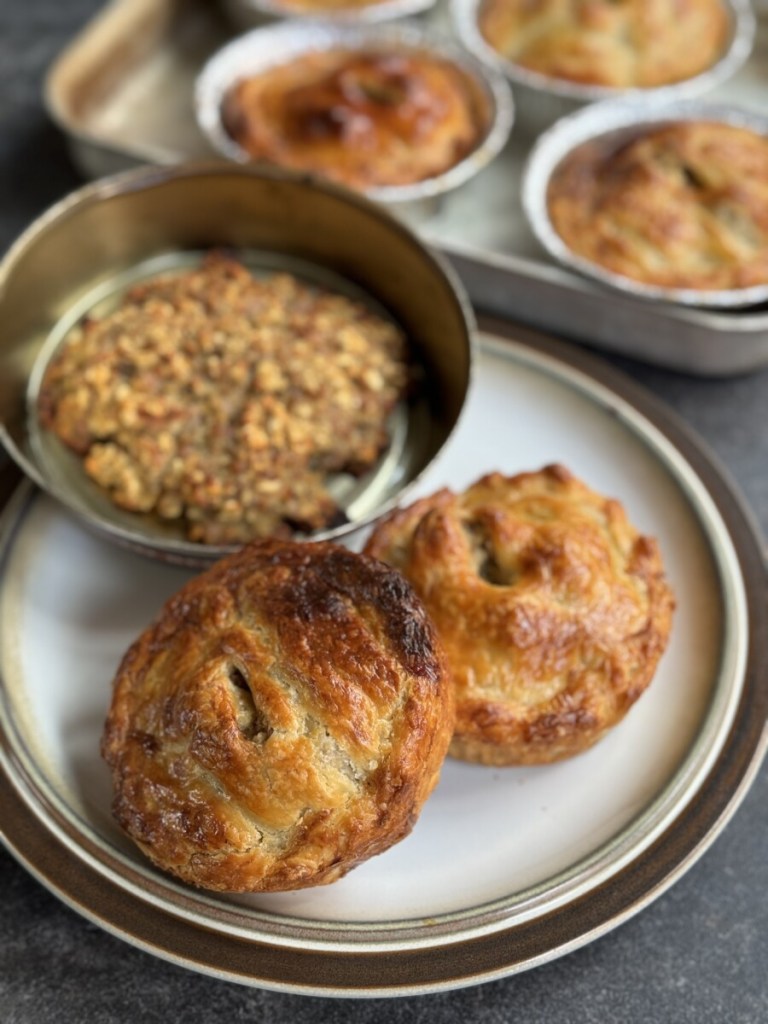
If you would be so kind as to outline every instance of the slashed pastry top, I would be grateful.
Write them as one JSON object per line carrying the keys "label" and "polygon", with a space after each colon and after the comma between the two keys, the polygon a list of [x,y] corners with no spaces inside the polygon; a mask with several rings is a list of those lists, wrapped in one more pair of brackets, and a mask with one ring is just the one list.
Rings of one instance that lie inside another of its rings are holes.
{"label": "slashed pastry top", "polygon": [[561,466],[509,477],[497,472],[483,477],[459,495],[445,489],[389,515],[377,525],[364,550],[399,569],[419,593],[441,637],[456,691],[456,730],[449,752],[456,757],[489,764],[534,764],[551,762],[584,751],[620,720],[649,684],[667,642],[674,603],[656,542],[634,530],[619,502],[598,495]]}
{"label": "slashed pastry top", "polygon": [[290,168],[313,172],[358,189],[410,184],[439,175],[454,166],[478,145],[487,124],[488,114],[474,84],[460,68],[448,60],[420,51],[362,50],[311,51],[237,82],[225,97],[222,108],[223,126],[249,156]]}
{"label": "slashed pastry top", "polygon": [[624,142],[599,139],[576,148],[555,171],[549,184],[547,198],[550,221],[567,246],[575,253],[611,271],[643,283],[677,289],[734,289],[768,283],[768,139],[750,130],[723,123],[692,121],[660,125]]}
{"label": "slashed pastry top", "polygon": [[235,544],[257,537],[318,529],[336,521],[340,512],[327,487],[333,473],[359,474],[372,465],[389,442],[387,418],[408,387],[410,375],[406,339],[397,326],[356,300],[305,284],[287,273],[258,278],[234,258],[214,252],[198,267],[135,285],[111,313],[84,322],[65,342],[46,370],[38,401],[40,422],[84,458],[85,471],[122,508],[182,522],[190,540],[211,544]]}
{"label": "slashed pastry top", "polygon": [[453,697],[435,632],[412,588],[392,568],[333,544],[268,540],[249,545],[183,586],[127,652],[118,670],[102,745],[114,784],[113,812],[123,829],[158,866],[193,884],[213,890],[263,892],[302,888],[335,881],[360,862],[385,850],[409,833],[439,774],[453,728]]}
{"label": "slashed pastry top", "polygon": [[728,44],[730,20],[722,0],[484,0],[477,19],[481,34],[493,49],[513,63],[551,77],[578,83],[618,88],[652,88],[691,78],[717,63]]}

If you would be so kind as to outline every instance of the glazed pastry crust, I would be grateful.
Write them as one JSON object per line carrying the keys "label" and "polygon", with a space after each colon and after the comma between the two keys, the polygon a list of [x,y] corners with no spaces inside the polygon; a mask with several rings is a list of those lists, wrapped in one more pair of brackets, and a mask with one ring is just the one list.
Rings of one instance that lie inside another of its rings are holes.
{"label": "glazed pastry crust", "polygon": [[768,283],[768,139],[747,129],[715,122],[678,122],[648,131],[622,145],[600,140],[579,147],[565,159],[552,176],[547,197],[549,215],[554,228],[573,252],[608,270],[646,284],[679,289],[720,290],[735,289]]}
{"label": "glazed pastry crust", "polygon": [[316,173],[359,189],[411,184],[439,175],[458,163],[477,146],[489,118],[480,94],[469,78],[455,64],[424,52],[358,51],[335,50],[310,52],[237,83],[225,98],[222,113],[225,129],[249,156],[285,167]]}
{"label": "glazed pastry crust", "polygon": [[197,886],[213,890],[261,892],[294,889],[333,882],[362,861],[389,848],[409,833],[438,776],[453,729],[453,695],[433,628],[410,586],[391,568],[332,544],[268,540],[250,545],[186,584],[127,652],[118,671],[101,747],[114,781],[114,815],[127,834],[160,867]]}
{"label": "glazed pastry crust", "polygon": [[387,517],[372,533],[365,552],[395,566],[409,579],[424,602],[442,640],[456,691],[456,729],[449,753],[461,759],[495,765],[547,763],[575,755],[591,746],[619,721],[649,685],[668,638],[674,603],[655,540],[640,535],[630,524],[621,505],[590,490],[560,465],[510,477],[491,472],[459,495],[445,489]]}
{"label": "glazed pastry crust", "polygon": [[488,0],[481,7],[478,19],[481,34],[494,49],[511,62],[544,75],[573,82],[616,88],[651,88],[688,79],[704,71],[717,62],[726,47],[730,22],[722,0],[566,0]]}

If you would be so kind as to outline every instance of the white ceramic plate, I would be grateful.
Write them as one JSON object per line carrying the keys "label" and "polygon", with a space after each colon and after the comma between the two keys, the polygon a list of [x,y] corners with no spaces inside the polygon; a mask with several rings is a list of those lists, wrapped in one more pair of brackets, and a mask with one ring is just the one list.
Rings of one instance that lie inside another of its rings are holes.
{"label": "white ceramic plate", "polygon": [[503,976],[561,954],[616,925],[663,890],[702,852],[738,804],[765,748],[766,697],[757,677],[766,672],[752,626],[766,574],[757,540],[736,496],[706,455],[664,411],[598,363],[552,343],[529,344],[486,337],[478,358],[470,399],[455,436],[419,488],[424,494],[446,483],[459,489],[490,469],[514,472],[559,460],[596,489],[621,499],[637,527],[658,537],[678,603],[671,641],[652,686],[620,726],[591,751],[570,761],[546,767],[497,769],[449,762],[411,837],[331,886],[296,893],[233,897],[195,891],[153,869],[110,819],[110,782],[98,748],[113,674],[126,647],[189,573],[119,549],[86,531],[52,500],[26,489],[17,494],[6,514],[0,582],[0,757],[7,784],[0,786],[0,822],[7,845],[43,882],[92,920],[140,947],[204,972],[263,987],[327,995],[389,995],[440,990]]}

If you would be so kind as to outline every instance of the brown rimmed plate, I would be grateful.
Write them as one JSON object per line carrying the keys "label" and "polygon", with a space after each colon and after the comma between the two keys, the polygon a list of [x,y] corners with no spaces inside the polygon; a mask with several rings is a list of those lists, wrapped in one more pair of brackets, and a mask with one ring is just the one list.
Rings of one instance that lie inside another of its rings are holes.
{"label": "brown rimmed plate", "polygon": [[122,938],[167,959],[218,977],[275,990],[330,996],[388,996],[440,991],[514,974],[567,952],[608,931],[648,904],[687,870],[722,830],[747,791],[766,748],[768,633],[764,617],[767,577],[761,541],[736,491],[693,436],[662,406],[613,370],[560,344],[519,332],[512,340],[485,334],[473,390],[461,426],[421,487],[462,486],[490,468],[522,469],[558,458],[595,487],[622,499],[636,525],[658,536],[679,603],[670,646],[650,689],[614,733],[581,758],[540,769],[492,769],[450,762],[410,838],[323,890],[238,898],[192,891],[151,868],[110,822],[108,776],[96,752],[112,673],[123,648],[188,571],[145,560],[96,538],[48,498],[27,488],[17,492],[5,516],[0,571],[0,765],[0,818],[7,846],[43,883],[81,913]]}

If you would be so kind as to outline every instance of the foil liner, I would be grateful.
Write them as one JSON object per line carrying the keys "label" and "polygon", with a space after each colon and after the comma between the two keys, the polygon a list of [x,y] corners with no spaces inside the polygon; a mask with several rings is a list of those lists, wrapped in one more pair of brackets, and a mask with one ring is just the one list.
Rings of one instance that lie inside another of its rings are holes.
{"label": "foil liner", "polygon": [[637,297],[683,304],[687,306],[731,308],[750,306],[768,300],[768,283],[739,289],[710,290],[683,288],[670,288],[643,283],[608,270],[572,251],[554,228],[548,213],[547,196],[549,182],[554,171],[570,153],[580,146],[598,139],[615,138],[617,145],[639,136],[655,126],[683,121],[706,121],[736,125],[768,137],[768,118],[752,111],[701,101],[683,101],[672,103],[660,96],[633,96],[592,105],[562,119],[542,134],[533,147],[525,167],[522,183],[522,205],[530,227],[541,244],[553,258],[563,265],[623,292]]}
{"label": "foil liner", "polygon": [[723,0],[731,21],[728,44],[719,60],[703,72],[685,80],[656,88],[626,90],[559,79],[520,66],[502,56],[483,37],[478,26],[478,15],[484,0],[451,0],[451,16],[455,31],[464,46],[480,60],[504,74],[512,84],[515,98],[517,124],[523,131],[538,132],[560,118],[588,104],[627,95],[662,96],[669,102],[698,98],[732,77],[747,60],[753,48],[756,30],[756,23],[750,0]]}
{"label": "foil liner", "polygon": [[319,7],[315,9],[303,8],[286,0],[224,0],[224,8],[232,23],[243,30],[285,19],[306,19],[327,21],[340,24],[361,25],[378,24],[401,18],[417,16],[425,13],[435,6],[436,0],[380,0],[374,3],[323,10]]}
{"label": "foil liner", "polygon": [[371,27],[332,25],[320,22],[293,21],[250,31],[226,45],[214,54],[201,71],[196,83],[195,104],[199,127],[219,154],[244,164],[254,159],[234,141],[224,128],[221,113],[223,97],[237,81],[311,52],[340,48],[351,50],[370,48],[425,52],[452,62],[474,83],[486,102],[487,121],[477,147],[444,173],[411,184],[375,187],[361,191],[369,198],[415,217],[434,212],[435,200],[469,180],[494,159],[506,144],[514,122],[514,106],[510,87],[500,72],[486,66],[451,40],[437,39],[414,24]]}

